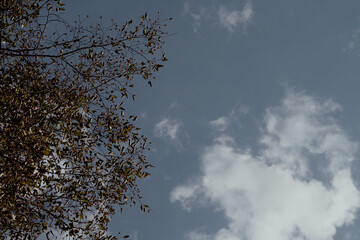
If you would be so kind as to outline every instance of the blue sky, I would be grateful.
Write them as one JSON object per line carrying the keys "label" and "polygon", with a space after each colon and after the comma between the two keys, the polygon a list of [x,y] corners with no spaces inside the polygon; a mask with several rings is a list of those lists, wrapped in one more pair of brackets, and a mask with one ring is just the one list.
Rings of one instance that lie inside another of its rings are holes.
{"label": "blue sky", "polygon": [[128,106],[128,111],[140,115],[138,123],[152,142],[148,159],[156,166],[147,180],[140,183],[144,203],[152,206],[149,214],[141,213],[138,207],[129,208],[114,217],[109,231],[129,234],[133,240],[301,240],[358,240],[360,235],[360,163],[359,157],[360,123],[360,2],[355,0],[273,0],[178,0],[170,1],[78,0],[65,2],[69,19],[78,14],[89,15],[95,21],[101,15],[105,21],[113,18],[121,23],[138,18],[146,11],[152,17],[159,11],[164,19],[172,17],[167,29],[172,35],[167,38],[165,49],[169,60],[151,87],[140,82],[135,86],[136,101]]}

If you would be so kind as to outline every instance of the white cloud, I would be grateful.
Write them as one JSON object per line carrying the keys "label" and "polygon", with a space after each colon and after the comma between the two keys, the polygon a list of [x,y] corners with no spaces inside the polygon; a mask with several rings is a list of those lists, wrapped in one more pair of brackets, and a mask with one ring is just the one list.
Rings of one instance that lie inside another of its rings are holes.
{"label": "white cloud", "polygon": [[358,53],[359,51],[360,33],[360,26],[356,26],[358,27],[352,32],[351,36],[348,37],[349,39],[346,45],[345,47],[344,45],[343,51],[349,51]]}
{"label": "white cloud", "polygon": [[177,201],[181,204],[182,208],[188,211],[190,211],[192,202],[198,197],[197,194],[198,192],[199,194],[199,184],[193,183],[192,183],[185,186],[178,186],[171,194],[171,201]]}
{"label": "white cloud", "polygon": [[[360,206],[360,192],[354,185],[351,175],[351,164],[357,151],[357,144],[353,143],[331,115],[340,109],[339,105],[331,101],[322,101],[310,96],[292,91],[288,91],[280,106],[267,109],[264,120],[265,124],[260,141],[263,145],[263,149],[256,155],[252,153],[250,149],[242,149],[235,147],[235,141],[229,136],[222,136],[220,140],[216,138],[212,145],[206,148],[202,156],[202,174],[197,181],[190,184],[177,187],[171,192],[171,200],[179,202],[188,209],[190,204],[205,200],[223,212],[228,222],[227,227],[219,229],[215,234],[210,235],[196,231],[187,235],[187,239],[197,240],[332,240],[337,228],[345,224],[351,224],[356,216],[356,212]],[[322,161],[326,163],[326,168],[320,173],[327,176],[328,181],[313,178],[312,170],[309,166],[310,161]]]}
{"label": "white cloud", "polygon": [[186,237],[186,239],[197,240],[208,240],[212,237],[208,235],[198,231],[194,231],[189,233],[188,233]]}
{"label": "white cloud", "polygon": [[234,9],[227,4],[225,4],[221,1],[215,1],[208,2],[210,1],[190,2],[188,1],[184,3],[184,9],[183,7],[184,17],[185,17],[190,19],[193,26],[194,32],[198,32],[201,26],[206,22],[206,25],[219,25],[219,21],[221,26],[225,27],[228,31],[232,31],[239,27],[246,28],[251,21],[253,17],[254,13],[252,5],[250,1],[247,2],[241,10]]}
{"label": "white cloud", "polygon": [[175,141],[178,139],[179,131],[181,124],[179,120],[175,119],[174,120],[167,118],[163,118],[160,122],[156,124],[154,129],[155,135],[155,136],[163,138],[173,140],[171,141]]}
{"label": "white cloud", "polygon": [[197,11],[194,10],[192,6],[189,2],[185,2],[184,5],[184,15],[191,18],[193,26],[194,32],[197,32],[201,25],[202,20],[207,17],[207,10],[203,7],[202,7]]}
{"label": "white cloud", "polygon": [[179,101],[175,101],[169,105],[169,109],[179,108],[180,106],[178,102]]}
{"label": "white cloud", "polygon": [[230,31],[232,31],[239,26],[241,26],[246,27],[250,22],[253,16],[253,11],[251,2],[247,2],[242,11],[233,10],[223,6],[218,10],[218,14],[220,22],[220,23]]}
{"label": "white cloud", "polygon": [[232,109],[230,113],[225,116],[223,116],[211,121],[209,121],[209,125],[215,130],[223,133],[227,130],[228,130],[229,126],[234,124],[235,121],[239,127],[241,125],[239,119],[242,116],[248,114],[249,110],[250,109],[246,106],[242,104],[240,105],[238,105]]}
{"label": "white cloud", "polygon": [[209,122],[209,125],[215,129],[221,132],[225,131],[227,127],[229,124],[229,118],[227,117],[221,117],[217,119]]}
{"label": "white cloud", "polygon": [[245,115],[249,113],[249,107],[243,104],[240,104],[236,106],[230,113],[230,117],[236,117],[238,115]]}
{"label": "white cloud", "polygon": [[266,147],[263,154],[264,158],[272,163],[280,165],[293,171],[298,175],[305,176],[309,170],[307,168],[309,159],[308,154],[314,155],[313,158],[323,155],[329,160],[328,170],[333,173],[344,168],[348,168],[354,157],[357,146],[348,139],[345,133],[330,115],[333,112],[340,109],[340,106],[330,100],[325,102],[320,103],[310,96],[292,92],[288,92],[286,97],[283,102],[281,107],[268,109],[265,116],[265,131],[261,141]]}

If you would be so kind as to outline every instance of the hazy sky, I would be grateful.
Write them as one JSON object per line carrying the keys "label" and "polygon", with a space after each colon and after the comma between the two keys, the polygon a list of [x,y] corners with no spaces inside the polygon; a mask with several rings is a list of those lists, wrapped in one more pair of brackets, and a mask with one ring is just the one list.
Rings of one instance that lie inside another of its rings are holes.
{"label": "hazy sky", "polygon": [[88,15],[95,21],[100,15],[104,17],[104,22],[112,18],[122,23],[130,19],[138,19],[146,10],[151,17],[160,11],[163,19],[173,17],[167,29],[172,35],[166,39],[165,51],[169,60],[151,87],[140,81],[135,89],[137,100],[127,108],[140,116],[138,123],[152,142],[148,160],[155,166],[149,178],[141,183],[143,203],[152,206],[149,214],[142,213],[137,206],[113,217],[110,231],[130,234],[132,240],[358,240],[360,235],[360,124],[360,0],[146,0],[80,0],[72,1],[66,0],[67,17],[71,18],[77,14]]}

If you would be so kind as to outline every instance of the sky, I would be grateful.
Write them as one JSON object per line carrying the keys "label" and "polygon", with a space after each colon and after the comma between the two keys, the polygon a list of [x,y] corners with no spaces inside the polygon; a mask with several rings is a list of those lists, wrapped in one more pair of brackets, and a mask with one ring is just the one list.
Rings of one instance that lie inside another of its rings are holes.
{"label": "sky", "polygon": [[138,206],[125,209],[124,214],[116,213],[110,225],[110,232],[128,234],[131,240],[359,240],[360,233],[360,80],[360,2],[356,0],[190,0],[102,0],[81,0],[73,1],[65,0],[67,18],[71,19],[78,14],[95,20],[102,15],[105,21],[113,18],[120,23],[139,18],[146,12],[153,17],[160,10],[162,19],[173,18],[166,29],[169,33],[164,49],[169,60],[158,74],[151,89],[146,83],[138,82],[135,88],[136,101],[128,105],[127,111],[139,115],[138,124],[152,142],[148,160],[154,165],[149,178],[140,183],[144,203],[151,206],[150,214],[141,212]]}

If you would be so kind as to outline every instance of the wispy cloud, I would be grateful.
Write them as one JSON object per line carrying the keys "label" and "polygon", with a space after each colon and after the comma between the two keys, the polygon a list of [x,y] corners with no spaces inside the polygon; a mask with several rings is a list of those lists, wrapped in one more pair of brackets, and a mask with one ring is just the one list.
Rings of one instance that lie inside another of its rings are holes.
{"label": "wispy cloud", "polygon": [[225,116],[221,117],[220,117],[217,119],[209,122],[209,125],[215,129],[221,132],[225,131],[229,124],[229,118]]}
{"label": "wispy cloud", "polygon": [[211,239],[211,236],[208,235],[198,231],[193,231],[187,234],[186,235],[186,239],[197,240],[207,240]]}
{"label": "wispy cloud", "polygon": [[176,188],[176,191],[173,191],[170,198],[172,202],[177,201],[181,204],[182,208],[186,210],[187,211],[191,211],[191,203],[198,197],[197,193],[201,192],[199,191],[200,185],[196,183],[192,182],[194,183],[191,183],[186,186],[180,186]]}
{"label": "wispy cloud", "polygon": [[155,136],[169,139],[173,141],[177,140],[180,127],[180,121],[175,119],[163,118],[161,121],[156,124],[154,128]]}
{"label": "wispy cloud", "polygon": [[[351,174],[351,163],[354,159],[358,148],[357,144],[352,141],[333,117],[333,113],[340,110],[340,106],[331,100],[323,101],[305,94],[288,91],[280,106],[267,109],[260,139],[263,149],[255,155],[251,149],[242,149],[236,146],[235,141],[231,136],[225,135],[215,139],[213,144],[206,148],[201,158],[202,173],[197,181],[175,188],[171,194],[171,200],[179,202],[187,209],[193,204],[205,201],[223,212],[228,222],[227,227],[219,229],[214,235],[195,231],[187,235],[187,239],[198,240],[324,240],[333,239],[337,227],[352,223],[360,206],[360,193],[354,184]],[[310,163],[319,168],[317,174],[324,175],[324,179],[313,174],[314,168],[309,167]]]}
{"label": "wispy cloud", "polygon": [[224,6],[220,7],[218,11],[218,15],[219,17],[220,23],[230,31],[232,32],[233,31],[240,26],[244,27],[245,29],[250,22],[254,14],[251,2],[247,2],[244,7],[241,11],[230,9]]}
{"label": "wispy cloud", "polygon": [[205,23],[208,25],[218,25],[225,27],[228,31],[232,32],[236,29],[240,27],[245,29],[251,21],[253,17],[254,13],[252,5],[250,1],[249,1],[244,5],[243,9],[235,9],[224,3],[220,1],[211,1],[213,2],[206,1],[202,3],[197,1],[196,3],[188,1],[184,3],[184,16],[188,18],[192,21],[194,32],[198,32],[201,26]]}
{"label": "wispy cloud", "polygon": [[352,52],[359,53],[359,49],[360,35],[360,26],[359,24],[353,32],[352,32],[350,36],[347,36],[347,42],[345,46],[343,47],[343,51],[347,51]]}
{"label": "wispy cloud", "polygon": [[228,129],[231,124],[232,126],[234,122],[237,122],[239,126],[240,125],[239,121],[239,117],[248,113],[249,109],[247,106],[243,105],[239,105],[234,108],[233,109],[230,113],[225,116],[223,116],[211,121],[209,121],[209,125],[215,130],[218,132],[224,132]]}
{"label": "wispy cloud", "polygon": [[179,101],[175,101],[173,102],[169,105],[169,109],[173,109],[181,107],[180,106],[178,102]]}
{"label": "wispy cloud", "polygon": [[184,15],[187,17],[191,17],[189,18],[193,21],[192,22],[194,32],[197,32],[201,25],[203,20],[205,19],[207,14],[207,10],[203,7],[201,7],[196,11],[193,7],[189,2],[185,2],[184,5]]}

